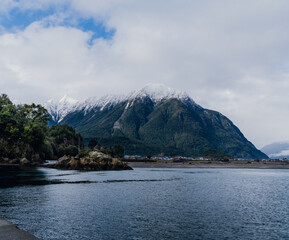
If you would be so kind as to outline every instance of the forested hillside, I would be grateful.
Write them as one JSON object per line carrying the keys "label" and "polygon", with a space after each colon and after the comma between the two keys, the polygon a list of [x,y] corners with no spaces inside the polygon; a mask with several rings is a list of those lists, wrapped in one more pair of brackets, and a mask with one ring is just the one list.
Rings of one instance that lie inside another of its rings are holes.
{"label": "forested hillside", "polygon": [[59,157],[65,154],[70,155],[76,155],[83,146],[83,141],[81,135],[76,133],[72,127],[65,125],[48,127],[48,121],[50,120],[50,116],[47,111],[43,106],[34,104],[14,105],[7,95],[3,94],[0,97],[0,161],[4,161],[12,163],[19,163],[20,159],[26,158],[27,159],[34,162],[40,162],[46,159],[51,159]]}

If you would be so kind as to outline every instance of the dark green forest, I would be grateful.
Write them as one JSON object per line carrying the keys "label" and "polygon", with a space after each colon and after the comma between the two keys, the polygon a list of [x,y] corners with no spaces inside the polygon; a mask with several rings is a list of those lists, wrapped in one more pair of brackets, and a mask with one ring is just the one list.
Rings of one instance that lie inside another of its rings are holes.
{"label": "dark green forest", "polygon": [[74,155],[78,154],[79,150],[83,148],[83,140],[80,134],[77,134],[73,128],[67,125],[57,125],[49,127],[47,122],[50,120],[50,116],[47,111],[43,106],[34,104],[14,105],[7,95],[3,94],[0,97],[0,161],[10,161],[10,163],[18,163],[20,159],[24,158],[34,162],[41,162],[46,159],[55,159],[66,154],[67,155]]}
{"label": "dark green forest", "polygon": [[[163,153],[168,156],[173,156],[178,155],[185,156],[200,157],[204,153],[217,158],[223,155],[228,155],[238,158],[268,158],[265,154],[260,151],[250,142],[245,137],[239,129],[226,117],[218,112],[203,108],[189,102],[184,102],[178,99],[174,98],[161,101],[155,103],[148,97],[134,99],[133,104],[128,104],[130,100],[111,105],[103,109],[96,107],[89,111],[84,110],[73,111],[67,115],[59,124],[67,124],[71,126],[84,137],[84,142],[87,144],[90,139],[95,138],[99,144],[108,147],[115,145],[120,145],[124,147],[125,151],[125,155],[156,155]],[[214,149],[220,152],[206,152],[211,149]],[[119,127],[114,127],[117,121]]]}

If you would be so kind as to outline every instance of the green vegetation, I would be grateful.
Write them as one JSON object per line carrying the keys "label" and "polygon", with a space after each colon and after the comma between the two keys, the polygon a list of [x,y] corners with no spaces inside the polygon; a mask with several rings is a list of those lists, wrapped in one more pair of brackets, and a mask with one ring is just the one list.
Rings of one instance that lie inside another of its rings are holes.
{"label": "green vegetation", "polygon": [[98,141],[94,138],[92,140],[91,138],[88,144],[88,148],[91,149],[95,148],[96,146],[98,149],[99,145]]}
{"label": "green vegetation", "polygon": [[[159,149],[154,146],[147,145],[142,142],[137,140],[133,140],[126,137],[119,137],[116,136],[112,137],[98,137],[96,138],[99,144],[104,147],[109,148],[118,145],[122,146],[124,149],[124,154],[139,155],[143,155],[144,152],[148,152],[148,154],[155,155],[153,154],[159,153]],[[90,141],[88,139],[84,139],[84,142]]]}
{"label": "green vegetation", "polygon": [[202,157],[215,158],[220,158],[231,157],[229,156],[223,152],[219,151],[215,149],[209,149],[202,153]]}
{"label": "green vegetation", "polygon": [[101,146],[95,138],[92,139],[91,138],[88,144],[88,150],[98,150],[103,153],[106,154],[107,154],[114,158],[123,158],[124,156],[124,147],[120,146],[122,145],[116,145],[108,147],[102,146]]}
{"label": "green vegetation", "polygon": [[48,134],[48,138],[53,140],[54,152],[54,158],[58,158],[63,156],[64,155],[76,156],[79,152],[79,149],[83,149],[84,145],[83,144],[83,140],[81,135],[76,133],[74,129],[71,127],[67,125],[54,125],[49,128]]}
{"label": "green vegetation", "polygon": [[106,154],[108,154],[112,156],[112,157],[116,157],[123,158],[124,156],[124,148],[120,145],[115,145],[117,146],[113,146],[108,148],[104,148],[102,151]]}
{"label": "green vegetation", "polygon": [[66,154],[71,155],[76,155],[79,148],[83,147],[82,138],[80,134],[76,134],[74,129],[66,125],[48,127],[48,122],[50,117],[47,111],[43,106],[34,104],[14,105],[5,93],[0,96],[0,161],[8,161],[11,163],[19,163],[21,159],[28,159],[34,162],[40,162],[46,159],[52,159]]}
{"label": "green vegetation", "polygon": [[[77,111],[68,115],[61,123],[70,125],[83,135],[86,145],[90,139],[95,138],[98,143],[107,147],[115,145],[119,145],[123,146],[127,155],[155,155],[161,153],[172,156],[177,155],[199,157],[210,148],[224,153],[233,157],[244,158],[267,158],[267,156],[256,148],[252,143],[248,141],[236,126],[227,118],[218,112],[210,110],[194,105],[185,103],[177,99],[170,99],[154,103],[148,98],[135,99],[126,109],[127,102],[123,102],[109,107],[102,110],[97,108],[84,114],[83,111]],[[118,121],[119,127],[115,129],[114,124]]]}

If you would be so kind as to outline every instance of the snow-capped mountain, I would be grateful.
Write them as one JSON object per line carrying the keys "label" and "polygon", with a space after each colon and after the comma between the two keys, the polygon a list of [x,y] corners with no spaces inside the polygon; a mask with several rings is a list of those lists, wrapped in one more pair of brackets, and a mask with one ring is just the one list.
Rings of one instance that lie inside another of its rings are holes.
{"label": "snow-capped mountain", "polygon": [[126,95],[107,95],[100,97],[91,97],[82,101],[79,101],[67,96],[65,96],[57,102],[53,100],[49,100],[45,106],[52,118],[55,123],[59,123],[70,113],[77,111],[84,111],[85,114],[91,110],[96,109],[102,111],[106,108],[122,102],[127,102],[127,107],[132,105],[136,99],[140,99],[148,97],[150,99],[155,103],[166,100],[174,98],[179,100],[187,104],[197,105],[194,101],[186,92],[178,91],[172,89],[164,85],[160,84],[149,84],[141,89],[133,92]]}
{"label": "snow-capped mountain", "polygon": [[189,98],[194,104],[194,102],[189,96],[186,92],[181,91],[177,91],[164,85],[160,84],[149,84],[143,88],[130,94],[128,97],[129,101],[137,98],[141,98],[148,97],[155,102],[156,102],[173,98],[178,99],[183,101],[187,101]]}
{"label": "snow-capped mountain", "polygon": [[77,104],[77,109],[79,110],[83,110],[86,112],[87,112],[95,108],[99,108],[100,111],[104,110],[104,108],[117,104],[126,100],[125,96],[121,95],[106,95],[104,96],[99,98],[97,97],[91,97],[83,101],[79,101]]}
{"label": "snow-capped mountain", "polygon": [[253,158],[268,158],[265,154],[256,149],[253,144],[249,142],[235,125],[227,118],[223,115],[215,111],[205,109],[195,103],[191,97],[185,92],[177,91],[160,84],[150,84],[139,90],[133,92],[127,95],[108,95],[100,98],[94,97],[81,101],[65,97],[58,102],[50,101],[46,106],[53,119],[52,124],[67,124],[75,128],[77,132],[81,134],[87,143],[91,138],[95,138],[103,145],[108,146],[120,144],[124,146],[126,154],[152,155],[162,153],[170,155],[200,156],[207,150],[212,149],[216,149],[234,157]]}
{"label": "snow-capped mountain", "polygon": [[78,101],[72,98],[65,95],[65,96],[58,101],[58,102],[51,99],[52,100],[49,100],[45,106],[51,116],[53,121],[59,123],[57,122],[61,122],[65,116],[76,109],[76,108]]}

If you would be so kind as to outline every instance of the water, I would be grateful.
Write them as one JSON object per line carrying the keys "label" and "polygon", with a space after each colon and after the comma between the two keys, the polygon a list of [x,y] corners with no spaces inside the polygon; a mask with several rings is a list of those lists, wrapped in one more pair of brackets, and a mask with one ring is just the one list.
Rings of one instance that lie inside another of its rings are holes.
{"label": "water", "polygon": [[137,240],[150,239],[274,239],[289,239],[289,170],[220,169],[137,169],[130,171],[87,172],[69,171],[63,171],[43,168],[38,171],[26,172],[10,177],[0,174],[0,215],[42,239],[48,240],[116,239],[133,239]]}

